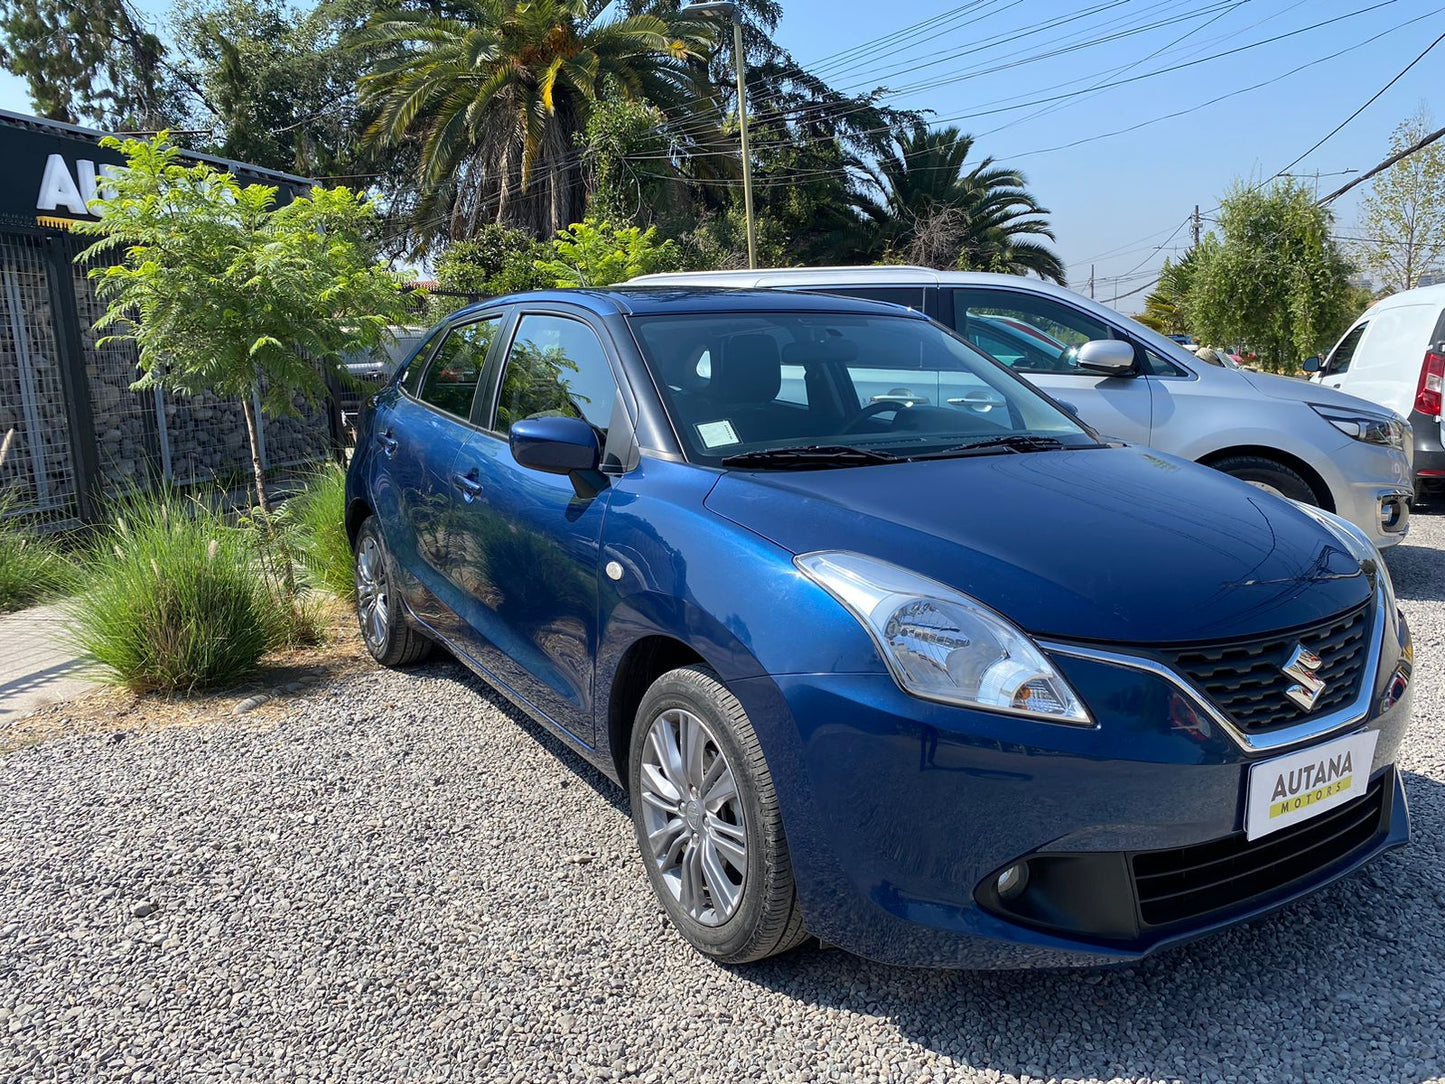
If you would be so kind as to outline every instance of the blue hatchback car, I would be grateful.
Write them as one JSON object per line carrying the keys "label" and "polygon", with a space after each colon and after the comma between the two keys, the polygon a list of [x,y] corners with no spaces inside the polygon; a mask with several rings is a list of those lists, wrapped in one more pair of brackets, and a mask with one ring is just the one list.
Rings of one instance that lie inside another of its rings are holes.
{"label": "blue hatchback car", "polygon": [[1410,637],[1377,550],[1352,525],[1185,461],[1103,440],[1063,408],[941,326],[896,306],[805,294],[656,288],[540,293],[501,298],[448,317],[372,402],[348,478],[347,530],[355,548],[360,626],[382,665],[407,665],[439,644],[628,790],[643,866],[671,922],[697,949],[723,962],[756,961],[814,937],[877,960],[952,968],[1115,964],[1264,912],[1331,882],[1409,838],[1405,795],[1395,762],[1412,699]]}

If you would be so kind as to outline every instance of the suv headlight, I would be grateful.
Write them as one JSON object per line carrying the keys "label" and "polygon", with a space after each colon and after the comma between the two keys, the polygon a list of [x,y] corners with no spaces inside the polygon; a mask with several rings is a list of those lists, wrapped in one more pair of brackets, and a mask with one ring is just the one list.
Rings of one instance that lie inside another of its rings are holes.
{"label": "suv headlight", "polygon": [[1404,448],[1408,431],[1407,423],[1397,416],[1385,416],[1344,408],[1314,404],[1309,404],[1313,410],[1345,435],[1361,441],[1390,447]]}
{"label": "suv headlight", "polygon": [[799,570],[834,596],[868,630],[895,680],[904,691],[925,699],[1091,727],[1091,717],[1071,687],[1027,635],[991,609],[952,588],[889,563],[850,552],[828,551],[800,555],[793,560]]}

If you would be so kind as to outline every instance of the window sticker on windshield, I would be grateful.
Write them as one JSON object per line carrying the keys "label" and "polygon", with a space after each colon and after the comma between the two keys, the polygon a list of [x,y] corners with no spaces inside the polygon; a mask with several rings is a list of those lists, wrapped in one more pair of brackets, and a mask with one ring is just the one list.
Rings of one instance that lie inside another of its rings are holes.
{"label": "window sticker on windshield", "polygon": [[704,423],[698,423],[695,427],[705,447],[712,448],[736,444],[740,442],[731,423],[728,419]]}

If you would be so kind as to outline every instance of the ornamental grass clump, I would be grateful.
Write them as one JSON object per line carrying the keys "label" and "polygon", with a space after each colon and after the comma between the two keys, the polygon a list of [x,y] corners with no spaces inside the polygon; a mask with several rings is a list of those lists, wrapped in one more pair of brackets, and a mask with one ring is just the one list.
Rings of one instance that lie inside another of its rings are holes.
{"label": "ornamental grass clump", "polygon": [[7,612],[35,604],[64,592],[73,580],[73,568],[54,540],[31,532],[6,517],[6,498],[0,494],[0,612]]}
{"label": "ornamental grass clump", "polygon": [[288,527],[294,534],[296,548],[310,585],[325,589],[346,600],[354,600],[355,588],[352,551],[345,530],[345,472],[335,464],[316,472],[304,490],[286,502],[284,514]]}
{"label": "ornamental grass clump", "polygon": [[70,628],[75,643],[92,661],[101,678],[137,691],[191,691],[231,684],[253,671],[268,648],[282,637],[274,601],[254,566],[254,551],[245,533],[228,524],[223,514],[200,501],[168,493],[148,500],[137,499],[117,508],[109,528],[101,533],[85,557],[85,578],[89,586],[70,606]]}
{"label": "ornamental grass clump", "polygon": [[[20,504],[12,491],[0,489],[0,613],[23,608],[64,592],[74,580],[74,569],[54,538],[35,533],[22,524],[16,514]],[[15,438],[13,427],[0,440],[0,467],[5,462]]]}

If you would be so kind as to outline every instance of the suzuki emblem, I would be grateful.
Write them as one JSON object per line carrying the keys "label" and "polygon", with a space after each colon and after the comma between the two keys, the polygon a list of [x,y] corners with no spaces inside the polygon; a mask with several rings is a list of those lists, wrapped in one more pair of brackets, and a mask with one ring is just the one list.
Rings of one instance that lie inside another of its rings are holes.
{"label": "suzuki emblem", "polygon": [[1311,710],[1327,685],[1316,673],[1322,665],[1321,657],[1308,650],[1301,644],[1297,644],[1289,660],[1282,669],[1282,673],[1298,682],[1285,690],[1286,695],[1306,713]]}

